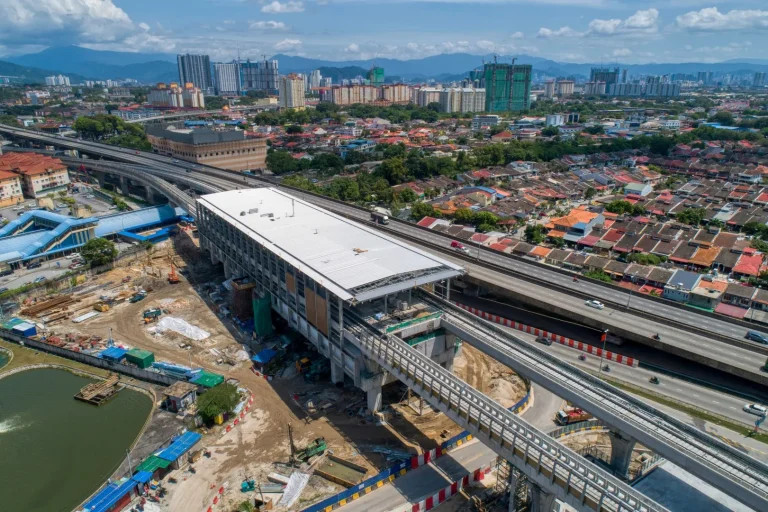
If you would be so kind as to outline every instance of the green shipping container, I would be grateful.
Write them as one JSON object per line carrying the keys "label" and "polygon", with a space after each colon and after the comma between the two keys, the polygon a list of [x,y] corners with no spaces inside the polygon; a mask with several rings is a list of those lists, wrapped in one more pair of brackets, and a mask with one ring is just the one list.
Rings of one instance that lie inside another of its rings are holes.
{"label": "green shipping container", "polygon": [[271,318],[271,313],[272,309],[271,304],[271,294],[266,291],[264,298],[253,298],[254,326],[254,331],[257,336],[268,336],[272,334],[273,330]]}
{"label": "green shipping container", "polygon": [[142,369],[150,367],[155,360],[154,354],[152,352],[144,350],[134,348],[126,353],[126,360]]}

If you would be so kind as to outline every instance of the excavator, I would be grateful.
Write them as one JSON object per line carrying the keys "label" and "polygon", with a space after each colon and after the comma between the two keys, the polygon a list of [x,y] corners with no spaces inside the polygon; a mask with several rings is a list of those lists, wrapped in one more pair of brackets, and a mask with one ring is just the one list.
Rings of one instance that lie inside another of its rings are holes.
{"label": "excavator", "polygon": [[176,274],[176,269],[174,264],[171,260],[170,267],[170,271],[168,276],[168,280],[169,284],[176,284],[180,282],[180,279],[177,273]]}

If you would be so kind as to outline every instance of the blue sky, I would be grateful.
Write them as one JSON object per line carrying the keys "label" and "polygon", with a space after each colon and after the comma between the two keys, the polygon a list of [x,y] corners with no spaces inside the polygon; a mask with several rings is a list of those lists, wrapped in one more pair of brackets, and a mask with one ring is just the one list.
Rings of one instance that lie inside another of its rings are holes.
{"label": "blue sky", "polygon": [[0,56],[34,52],[51,45],[76,44],[96,49],[137,51],[209,53],[214,60],[229,60],[239,54],[251,58],[282,53],[337,60],[384,57],[410,59],[443,53],[504,54],[524,54],[571,62],[714,62],[738,58],[768,58],[768,0],[280,0],[0,0]]}

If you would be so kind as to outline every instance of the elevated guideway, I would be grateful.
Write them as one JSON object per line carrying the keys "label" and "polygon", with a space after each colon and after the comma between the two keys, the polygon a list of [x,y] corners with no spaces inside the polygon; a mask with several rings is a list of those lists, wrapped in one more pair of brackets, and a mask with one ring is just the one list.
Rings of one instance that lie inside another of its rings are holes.
{"label": "elevated guideway", "polygon": [[422,300],[445,312],[440,321],[443,327],[495,359],[578,407],[583,408],[613,427],[624,440],[630,453],[633,445],[638,442],[756,510],[764,510],[768,504],[768,466],[723,442],[681,422],[601,380],[519,339],[513,335],[431,294],[422,293]]}
{"label": "elevated guideway", "polygon": [[576,453],[535,428],[408,345],[392,335],[384,335],[372,330],[360,320],[347,325],[344,334],[346,339],[359,348],[364,355],[377,363],[423,397],[428,402],[525,473],[528,478],[560,500],[581,511],[643,511],[650,512],[667,510],[615,477],[598,468]]}

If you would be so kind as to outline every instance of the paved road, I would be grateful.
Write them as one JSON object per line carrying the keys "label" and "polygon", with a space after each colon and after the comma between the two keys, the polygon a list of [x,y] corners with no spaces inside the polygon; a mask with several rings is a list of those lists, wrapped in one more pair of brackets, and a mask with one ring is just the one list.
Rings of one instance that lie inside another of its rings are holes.
{"label": "paved road", "polygon": [[382,487],[344,506],[344,512],[366,512],[371,511],[384,512],[398,508],[409,503],[416,503],[444,488],[468,473],[492,463],[496,459],[496,454],[480,442],[475,440],[437,459],[435,463],[420,467],[395,480],[390,484]]}
{"label": "paved road", "polygon": [[[754,423],[756,416],[743,412],[742,407],[748,402],[753,402],[739,397],[715,390],[684,380],[664,375],[660,375],[660,384],[656,385],[649,382],[649,378],[658,375],[654,372],[640,367],[633,367],[607,362],[611,370],[605,376],[626,382],[669,398],[692,405],[743,423],[750,424]],[[586,355],[586,361],[581,361],[578,357],[582,352],[562,345],[556,344],[549,346],[534,342],[535,336],[511,329],[503,328],[519,338],[536,345],[539,348],[551,353],[559,358],[584,370],[598,373],[600,366],[600,358],[590,355]],[[537,385],[535,394],[537,406],[541,387]],[[537,428],[546,429],[534,423]]]}

